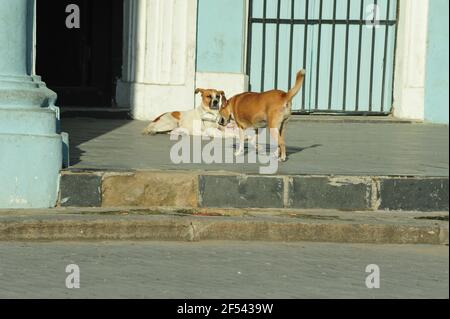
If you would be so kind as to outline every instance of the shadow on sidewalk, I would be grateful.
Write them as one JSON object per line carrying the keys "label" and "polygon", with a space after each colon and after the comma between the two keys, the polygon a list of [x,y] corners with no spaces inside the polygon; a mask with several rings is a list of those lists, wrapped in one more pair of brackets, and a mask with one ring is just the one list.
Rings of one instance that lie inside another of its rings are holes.
{"label": "shadow on sidewalk", "polygon": [[[306,150],[324,146],[321,144],[314,144],[306,147],[304,147],[286,146],[286,152],[287,156],[293,155],[302,152]],[[266,143],[265,148],[265,154],[269,154],[275,150],[274,146],[268,145]],[[250,145],[250,148],[247,142],[244,148],[244,155],[248,155],[249,149],[254,149],[254,147]],[[237,144],[233,144],[233,148],[237,151],[238,145]]]}
{"label": "shadow on sidewalk", "polygon": [[133,121],[131,120],[117,120],[107,119],[85,118],[61,118],[61,131],[69,133],[70,155],[70,165],[72,166],[80,162],[85,152],[79,148],[80,145],[119,128]]}

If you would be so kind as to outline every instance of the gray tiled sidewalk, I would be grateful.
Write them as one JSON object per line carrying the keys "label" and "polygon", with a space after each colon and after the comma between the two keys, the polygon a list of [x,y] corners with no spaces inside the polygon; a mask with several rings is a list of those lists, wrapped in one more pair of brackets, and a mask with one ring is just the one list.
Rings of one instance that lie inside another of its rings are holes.
{"label": "gray tiled sidewalk", "polygon": [[[425,124],[409,124],[384,121],[304,121],[294,120],[289,123],[287,138],[289,161],[280,164],[278,174],[381,175],[436,176],[448,176],[449,160],[449,149],[448,126]],[[94,119],[90,118],[72,118],[62,120],[62,129],[70,134],[72,168],[81,169],[167,169],[218,170],[245,173],[257,173],[262,164],[173,164],[170,159],[170,149],[174,142],[170,141],[168,135],[143,136],[139,133],[147,123],[139,121]]]}

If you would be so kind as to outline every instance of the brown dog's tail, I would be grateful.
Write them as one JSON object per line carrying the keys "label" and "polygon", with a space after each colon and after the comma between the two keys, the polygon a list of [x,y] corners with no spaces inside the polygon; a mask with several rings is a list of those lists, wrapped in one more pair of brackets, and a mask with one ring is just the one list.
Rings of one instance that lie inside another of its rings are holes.
{"label": "brown dog's tail", "polygon": [[303,84],[306,72],[303,68],[302,70],[301,70],[297,73],[295,86],[288,91],[287,93],[287,97],[288,101],[292,100],[298,93],[300,90]]}

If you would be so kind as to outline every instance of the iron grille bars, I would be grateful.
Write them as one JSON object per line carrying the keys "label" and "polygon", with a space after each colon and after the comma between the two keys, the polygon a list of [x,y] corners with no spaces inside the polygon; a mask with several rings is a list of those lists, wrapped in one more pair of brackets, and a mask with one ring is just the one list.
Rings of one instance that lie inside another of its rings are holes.
{"label": "iron grille bars", "polygon": [[[393,38],[390,31],[396,29],[397,19],[391,17],[394,1],[388,0],[369,1],[372,6],[386,6],[384,18],[376,21],[377,28],[382,27],[384,32],[378,33],[374,26],[368,33],[363,27],[370,27],[364,16],[367,1],[283,0],[249,0],[248,40],[247,51],[247,73],[250,77],[250,83],[255,89],[259,86],[260,91],[274,88],[287,89],[292,86],[294,70],[292,66],[302,64],[308,70],[308,74],[302,94],[296,103],[296,111],[309,113],[316,112],[360,114],[389,114],[393,96],[386,93],[392,89],[392,83],[388,82],[389,77],[393,72],[395,37]],[[287,85],[280,77],[284,71],[279,65],[288,62]],[[303,32],[297,32],[296,25],[303,26]],[[257,30],[261,33],[256,40],[253,33]],[[297,47],[298,40],[302,40],[303,46]],[[287,25],[287,29],[281,29],[281,25]]]}

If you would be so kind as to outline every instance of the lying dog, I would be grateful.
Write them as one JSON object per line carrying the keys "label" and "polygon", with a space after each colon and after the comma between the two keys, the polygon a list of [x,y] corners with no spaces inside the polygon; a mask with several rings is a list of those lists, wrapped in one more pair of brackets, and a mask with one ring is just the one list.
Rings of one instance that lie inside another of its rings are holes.
{"label": "lying dog", "polygon": [[[154,135],[160,133],[166,133],[174,131],[178,128],[183,129],[179,131],[187,132],[191,135],[198,134],[203,134],[210,129],[219,129],[219,124],[218,124],[220,117],[218,112],[219,110],[221,98],[226,100],[224,92],[213,89],[200,89],[196,89],[195,94],[201,93],[202,99],[202,104],[198,107],[192,110],[180,112],[177,111],[165,113],[161,115],[154,120],[141,132],[146,135]],[[201,132],[194,132],[194,121],[201,123]]]}
{"label": "lying dog", "polygon": [[[222,118],[220,125],[228,123],[233,119],[239,128],[240,145],[238,151],[234,154],[237,156],[243,153],[245,136],[244,130],[249,129],[269,128],[272,136],[278,143],[278,148],[275,155],[281,161],[286,161],[286,152],[285,139],[287,123],[290,118],[292,109],[292,100],[298,93],[302,87],[305,75],[305,70],[301,70],[297,73],[295,86],[287,92],[279,90],[274,90],[261,93],[248,92],[237,95],[228,100],[223,101],[222,105],[219,112]],[[258,150],[257,139],[257,135],[255,141],[255,145]]]}

